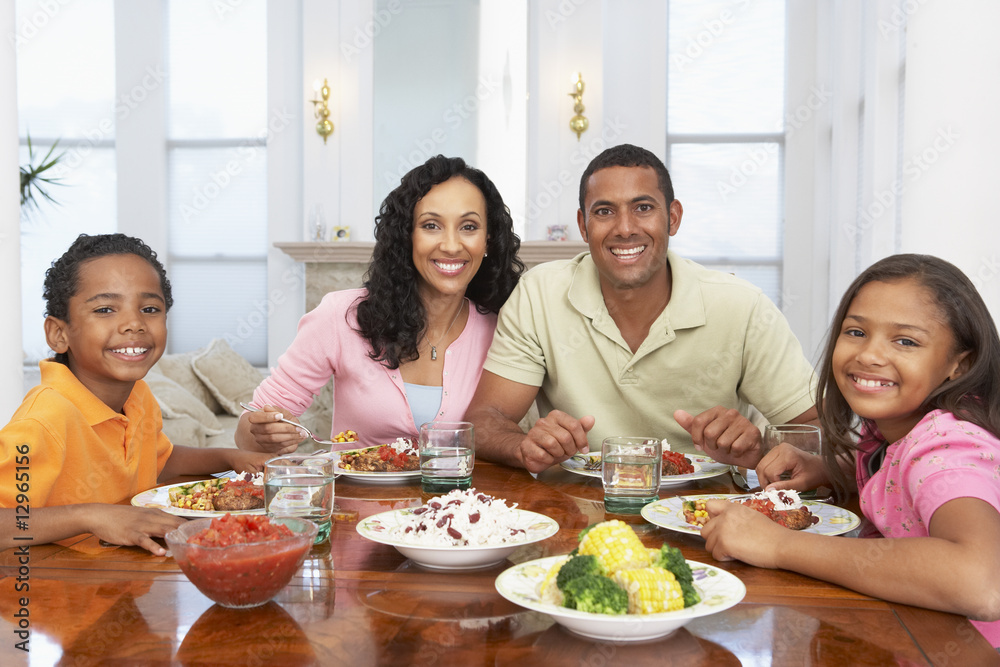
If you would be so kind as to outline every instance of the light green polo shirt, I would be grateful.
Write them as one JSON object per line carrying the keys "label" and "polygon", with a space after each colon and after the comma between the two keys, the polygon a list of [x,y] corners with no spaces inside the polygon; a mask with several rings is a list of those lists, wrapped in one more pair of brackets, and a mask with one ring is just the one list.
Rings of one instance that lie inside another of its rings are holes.
{"label": "light green polo shirt", "polygon": [[556,408],[576,417],[593,415],[597,421],[589,436],[591,449],[599,449],[602,439],[617,435],[666,437],[675,451],[694,452],[690,436],[671,416],[677,408],[696,414],[718,405],[738,409],[750,418],[752,405],[771,423],[784,423],[814,406],[814,373],[782,314],[758,287],[728,274],[712,271],[668,251],[672,280],[671,299],[634,355],[608,312],[600,288],[598,270],[587,251],[570,260],[547,262],[526,273],[500,312],[495,335],[484,368],[506,379],[540,388],[537,399],[540,415]]}

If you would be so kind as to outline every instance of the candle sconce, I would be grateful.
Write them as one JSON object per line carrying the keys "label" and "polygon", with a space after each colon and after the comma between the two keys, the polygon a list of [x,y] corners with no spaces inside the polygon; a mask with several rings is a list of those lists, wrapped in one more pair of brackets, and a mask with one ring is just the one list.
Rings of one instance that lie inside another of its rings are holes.
{"label": "candle sconce", "polygon": [[589,120],[582,114],[585,110],[582,100],[585,85],[582,79],[582,73],[576,73],[577,80],[574,83],[574,91],[568,94],[573,98],[574,102],[573,109],[575,114],[571,119],[569,123],[570,129],[575,132],[579,141],[582,133],[588,129],[589,125]]}
{"label": "candle sconce", "polygon": [[314,106],[314,115],[318,120],[316,127],[317,132],[323,139],[325,145],[328,138],[334,131],[334,126],[333,122],[329,120],[330,113],[329,106],[330,88],[326,78],[321,86],[318,85],[318,79],[314,87],[316,97],[311,102]]}

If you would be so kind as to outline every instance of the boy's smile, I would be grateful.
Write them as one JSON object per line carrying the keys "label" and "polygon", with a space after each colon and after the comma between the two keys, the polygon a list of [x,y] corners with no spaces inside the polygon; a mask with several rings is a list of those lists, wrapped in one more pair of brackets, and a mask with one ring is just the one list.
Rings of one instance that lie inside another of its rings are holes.
{"label": "boy's smile", "polygon": [[166,308],[158,273],[144,258],[132,254],[120,254],[100,257],[84,262],[79,268],[76,293],[69,299],[68,322],[50,316],[46,321],[46,333],[49,344],[56,353],[66,353],[70,370],[92,392],[117,412],[121,410],[136,381],[143,378],[164,352],[166,340]]}
{"label": "boy's smile", "polygon": [[838,336],[832,360],[835,379],[843,396],[858,415],[875,421],[884,437],[891,443],[905,436],[924,415],[923,405],[930,393],[947,380],[959,376],[964,370],[966,353],[956,353],[954,336],[944,320],[944,316],[927,289],[911,278],[889,283],[875,281],[863,286],[850,305]]}

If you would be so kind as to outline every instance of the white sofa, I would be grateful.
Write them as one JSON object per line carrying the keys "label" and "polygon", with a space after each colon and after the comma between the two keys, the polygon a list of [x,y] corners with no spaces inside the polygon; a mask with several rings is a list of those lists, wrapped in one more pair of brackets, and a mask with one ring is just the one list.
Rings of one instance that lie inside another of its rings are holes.
{"label": "white sofa", "polygon": [[[145,377],[163,412],[163,430],[173,443],[198,447],[233,447],[235,430],[242,409],[238,403],[250,401],[254,390],[265,376],[231,348],[224,339],[215,339],[205,348],[182,354],[164,355]],[[332,381],[301,418],[302,423],[319,436],[325,438],[330,434],[332,415]],[[299,446],[305,452],[316,448],[310,439]]]}

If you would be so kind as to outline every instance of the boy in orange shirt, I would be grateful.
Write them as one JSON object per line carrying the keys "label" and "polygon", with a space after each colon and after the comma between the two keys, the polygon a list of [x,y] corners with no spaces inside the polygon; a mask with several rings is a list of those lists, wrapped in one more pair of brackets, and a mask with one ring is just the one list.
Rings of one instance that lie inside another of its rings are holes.
{"label": "boy in orange shirt", "polygon": [[151,537],[161,537],[186,520],[159,510],[116,504],[156,485],[157,481],[183,474],[205,474],[229,469],[252,472],[260,471],[269,455],[235,449],[201,449],[171,444],[163,433],[161,412],[143,377],[163,354],[166,342],[166,314],[172,304],[171,286],[155,253],[140,240],[120,234],[80,236],[45,274],[46,338],[56,357],[40,362],[41,384],[30,391],[8,425],[0,431],[0,550],[16,545],[49,543],[88,531],[112,544],[140,546],[159,556],[166,553]]}

